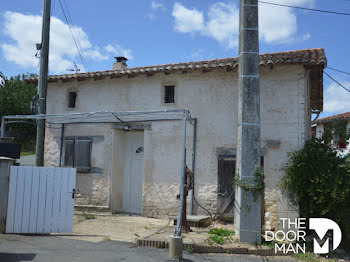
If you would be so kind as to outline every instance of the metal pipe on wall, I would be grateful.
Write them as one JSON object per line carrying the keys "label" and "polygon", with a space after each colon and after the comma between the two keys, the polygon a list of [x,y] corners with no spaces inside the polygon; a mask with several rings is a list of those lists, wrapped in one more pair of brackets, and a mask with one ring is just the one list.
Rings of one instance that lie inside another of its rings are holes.
{"label": "metal pipe on wall", "polygon": [[195,176],[195,169],[196,151],[196,147],[197,129],[197,118],[193,118],[193,138],[192,155],[192,165],[193,179],[192,184],[193,182],[193,187],[191,191],[190,200],[190,215],[193,215],[193,200],[194,196]]}
{"label": "metal pipe on wall", "polygon": [[183,149],[182,156],[181,176],[180,195],[180,206],[178,216],[177,223],[174,234],[176,236],[181,236],[182,213],[183,209],[184,198],[184,182],[185,176],[186,156],[186,129],[187,119],[187,115],[184,116],[183,136],[182,151]]}
{"label": "metal pipe on wall", "polygon": [[1,122],[1,137],[5,137],[5,118],[3,115]]}
{"label": "metal pipe on wall", "polygon": [[61,167],[62,160],[63,148],[64,136],[65,124],[62,124],[61,129],[61,136],[60,147],[59,162],[59,167]]}

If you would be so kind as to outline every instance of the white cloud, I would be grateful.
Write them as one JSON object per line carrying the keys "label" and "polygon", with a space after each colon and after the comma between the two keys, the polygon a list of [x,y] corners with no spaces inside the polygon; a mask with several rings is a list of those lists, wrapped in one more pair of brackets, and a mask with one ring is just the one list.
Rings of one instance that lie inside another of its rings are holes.
{"label": "white cloud", "polygon": [[[198,33],[213,38],[226,47],[231,48],[236,48],[238,44],[239,16],[239,7],[234,3],[228,3],[218,2],[211,5],[207,11],[205,20],[204,12],[194,8],[190,9],[177,2],[174,5],[172,14],[175,20],[174,29],[179,32],[184,33]],[[274,44],[293,41],[304,41],[310,38],[310,34],[306,34],[301,37],[297,36],[298,27],[297,22],[297,18],[293,9],[265,4],[259,4],[259,9],[260,39],[268,43]],[[310,6],[315,0],[284,0],[283,4],[303,6]],[[269,2],[281,3],[281,1],[272,0]]]}
{"label": "white cloud", "polygon": [[218,2],[220,3],[213,4],[210,8],[208,12],[207,30],[206,34],[214,38],[221,43],[227,45],[230,49],[238,45],[238,40],[236,36],[238,35],[239,23],[239,10],[232,4],[226,4]]}
{"label": "white cloud", "polygon": [[146,15],[146,19],[147,18],[150,20],[155,20],[156,18],[156,12],[158,11],[162,11],[166,10],[166,8],[163,3],[157,2],[153,0],[151,3],[151,12]]}
{"label": "white cloud", "polygon": [[[350,111],[350,92],[347,91],[335,83],[333,83],[325,90],[324,97],[325,101],[324,108],[324,112],[331,113],[335,113],[333,114],[339,113],[346,112]],[[346,87],[350,87],[350,81],[341,81],[340,83]]]}
{"label": "white cloud", "polygon": [[[37,52],[35,43],[41,43],[41,37],[42,17],[38,15],[30,15],[7,11],[4,15],[4,21],[3,32],[8,38],[7,42],[0,43],[4,56],[7,61],[12,62],[25,68],[37,68],[39,61],[34,55]],[[49,67],[50,73],[66,73],[68,68],[73,68],[73,61],[80,62],[79,55],[70,31],[68,25],[61,20],[55,17],[51,17],[50,34],[50,46]],[[82,53],[86,59],[97,61],[107,60],[108,56],[100,51],[102,49],[97,46],[93,46],[84,30],[80,27],[72,25],[72,29],[79,42]],[[80,64],[82,72],[84,68]]]}
{"label": "white cloud", "polygon": [[174,5],[172,14],[175,19],[175,25],[174,27],[176,31],[183,33],[187,33],[200,32],[204,30],[205,30],[203,13],[195,9],[189,9],[185,7],[179,3],[176,2]]}
{"label": "white cloud", "polygon": [[149,13],[146,15],[146,19],[147,18],[150,20],[155,20],[156,17],[154,13]]}
{"label": "white cloud", "polygon": [[152,1],[151,6],[152,10],[156,10],[155,11],[159,9],[163,9],[164,10],[165,8],[163,4],[161,3],[155,2],[157,1]]}
{"label": "white cloud", "polygon": [[130,60],[131,59],[133,59],[133,53],[131,49],[125,49],[121,47],[122,46],[115,44],[117,45],[108,45],[104,47],[105,51],[114,55],[115,56],[123,56]]}
{"label": "white cloud", "polygon": [[88,57],[94,60],[107,60],[109,57],[106,55],[101,53],[100,48],[98,47],[93,48],[95,49],[88,49],[84,51],[83,52],[84,56],[87,57]]}

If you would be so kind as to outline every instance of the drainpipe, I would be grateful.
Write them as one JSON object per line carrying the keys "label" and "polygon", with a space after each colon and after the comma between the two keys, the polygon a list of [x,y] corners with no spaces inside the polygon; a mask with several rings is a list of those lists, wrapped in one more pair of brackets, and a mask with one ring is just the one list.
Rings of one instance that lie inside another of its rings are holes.
{"label": "drainpipe", "polygon": [[5,118],[6,117],[2,116],[1,125],[1,137],[5,137]]}
{"label": "drainpipe", "polygon": [[60,147],[59,162],[59,167],[61,167],[62,159],[63,150],[64,134],[65,124],[62,124],[61,129],[61,136]]}
{"label": "drainpipe", "polygon": [[193,215],[193,200],[195,192],[194,193],[195,177],[195,168],[196,146],[197,128],[197,118],[194,118],[193,121],[193,138],[192,155],[192,165],[193,179],[192,184],[193,182],[193,187],[191,191],[190,198],[190,215]]}
{"label": "drainpipe", "polygon": [[184,181],[185,175],[186,155],[186,132],[187,116],[185,116],[184,121],[183,132],[182,151],[183,149],[182,155],[183,159],[182,157],[181,176],[180,196],[180,205],[177,222],[177,225],[175,229],[175,236],[180,237],[181,235],[182,214],[183,208],[184,198]]}
{"label": "drainpipe", "polygon": [[317,119],[318,119],[321,112],[320,110],[313,110],[312,113],[317,114],[315,118],[312,120],[311,124],[314,124]]}

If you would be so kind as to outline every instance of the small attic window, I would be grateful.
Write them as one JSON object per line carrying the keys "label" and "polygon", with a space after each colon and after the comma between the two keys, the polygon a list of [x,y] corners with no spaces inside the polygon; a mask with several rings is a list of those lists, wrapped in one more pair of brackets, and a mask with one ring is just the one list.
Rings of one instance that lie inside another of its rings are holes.
{"label": "small attic window", "polygon": [[165,86],[164,89],[164,103],[175,103],[175,86],[171,85],[173,86]]}
{"label": "small attic window", "polygon": [[71,108],[75,108],[76,106],[76,104],[77,92],[69,92],[68,95],[68,107]]}

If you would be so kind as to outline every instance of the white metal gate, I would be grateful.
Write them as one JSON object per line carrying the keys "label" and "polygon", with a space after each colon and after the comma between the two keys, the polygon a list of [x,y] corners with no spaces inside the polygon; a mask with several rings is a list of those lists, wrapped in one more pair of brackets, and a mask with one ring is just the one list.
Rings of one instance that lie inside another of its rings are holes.
{"label": "white metal gate", "polygon": [[76,168],[54,168],[46,167],[12,166],[10,174],[9,190],[7,214],[6,227],[6,233],[71,233],[73,225],[74,197],[76,174]]}

